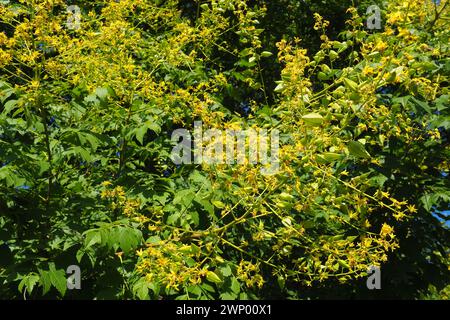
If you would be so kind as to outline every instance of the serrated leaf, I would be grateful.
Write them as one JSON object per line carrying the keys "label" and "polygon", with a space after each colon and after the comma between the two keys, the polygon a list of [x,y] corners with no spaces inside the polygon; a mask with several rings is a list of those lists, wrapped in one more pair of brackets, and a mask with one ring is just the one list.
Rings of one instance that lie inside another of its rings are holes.
{"label": "serrated leaf", "polygon": [[64,296],[67,289],[67,282],[66,275],[64,270],[51,270],[49,273],[51,283],[58,291],[62,296]]}
{"label": "serrated leaf", "polygon": [[34,274],[30,274],[30,275],[25,276],[19,284],[18,288],[20,292],[23,292],[23,288],[25,287],[29,295],[30,294],[31,294],[36,284],[39,282],[40,278],[38,275]]}
{"label": "serrated leaf", "polygon": [[136,128],[135,134],[136,132],[136,138],[141,145],[145,144],[144,143],[144,137],[148,130],[148,127],[144,125],[143,126],[137,129]]}
{"label": "serrated leaf", "polygon": [[195,211],[191,211],[190,214],[192,220],[196,226],[198,226],[200,222],[200,220],[199,213]]}
{"label": "serrated leaf", "polygon": [[133,288],[133,292],[135,296],[136,296],[141,300],[147,300],[150,298],[149,295],[149,285],[145,278],[142,278],[134,284]]}
{"label": "serrated leaf", "polygon": [[89,151],[82,147],[76,146],[77,147],[73,147],[73,152],[81,157],[84,161],[91,162],[92,160],[91,153],[90,155]]}
{"label": "serrated leaf", "polygon": [[231,281],[231,285],[230,287],[233,292],[237,294],[239,294],[241,288],[239,283],[237,279],[234,277],[232,277]]}
{"label": "serrated leaf", "polygon": [[224,277],[228,277],[232,275],[232,271],[229,265],[225,265],[227,266],[224,266],[220,268],[219,269],[222,274]]}
{"label": "serrated leaf", "polygon": [[86,234],[85,242],[85,247],[88,248],[96,244],[97,244],[101,243],[102,239],[100,232],[96,231],[98,230],[94,230],[92,231],[91,231]]}
{"label": "serrated leaf", "polygon": [[18,102],[18,100],[9,100],[4,104],[4,108],[3,112],[5,115],[10,114],[8,113],[12,111],[17,104]]}
{"label": "serrated leaf", "polygon": [[425,210],[430,211],[433,206],[434,204],[435,206],[436,202],[437,199],[434,194],[426,194],[421,197],[421,199],[422,203],[425,209]]}
{"label": "serrated leaf", "polygon": [[40,279],[39,281],[43,289],[43,295],[45,295],[50,289],[52,284],[51,281],[49,272],[44,270],[38,270],[40,275]]}

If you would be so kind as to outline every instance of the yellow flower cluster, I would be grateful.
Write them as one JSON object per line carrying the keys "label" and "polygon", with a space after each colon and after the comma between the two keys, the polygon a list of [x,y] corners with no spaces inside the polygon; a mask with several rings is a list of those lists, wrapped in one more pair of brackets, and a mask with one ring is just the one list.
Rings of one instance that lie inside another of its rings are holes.
{"label": "yellow flower cluster", "polygon": [[263,278],[260,274],[260,268],[259,263],[254,264],[248,261],[241,261],[237,267],[236,273],[238,278],[244,283],[245,283],[247,287],[251,288],[255,287],[262,288],[265,282]]}
{"label": "yellow flower cluster", "polygon": [[6,66],[12,61],[12,57],[10,53],[3,51],[5,50],[0,49],[0,67],[2,67]]}
{"label": "yellow flower cluster", "polygon": [[136,199],[132,199],[128,198],[122,186],[118,186],[112,189],[109,187],[113,184],[109,181],[102,182],[104,188],[101,193],[101,198],[109,201],[111,210],[114,211],[119,210],[123,215],[141,223],[144,223],[149,221],[147,217],[139,213],[141,205],[140,201]]}
{"label": "yellow flower cluster", "polygon": [[329,26],[330,22],[324,19],[323,18],[320,14],[316,13],[314,13],[314,17],[315,21],[314,28],[315,30],[319,30],[323,31]]}
{"label": "yellow flower cluster", "polygon": [[394,229],[390,226],[388,224],[384,223],[381,229],[380,234],[382,238],[384,238],[388,237],[393,238],[394,236]]}
{"label": "yellow flower cluster", "polygon": [[208,269],[201,266],[201,263],[196,263],[195,260],[198,256],[196,253],[192,253],[192,247],[185,245],[178,245],[170,241],[161,241],[156,243],[150,244],[143,250],[138,250],[139,261],[136,267],[137,272],[143,275],[149,283],[155,283],[168,289],[179,291],[180,287],[184,287],[188,285],[199,285],[208,273]]}

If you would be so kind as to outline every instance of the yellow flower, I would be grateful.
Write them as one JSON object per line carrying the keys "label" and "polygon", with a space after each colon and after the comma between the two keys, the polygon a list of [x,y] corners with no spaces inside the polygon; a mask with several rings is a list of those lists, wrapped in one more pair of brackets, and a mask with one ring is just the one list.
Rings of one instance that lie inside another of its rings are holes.
{"label": "yellow flower", "polygon": [[0,67],[2,67],[8,65],[10,61],[11,63],[12,58],[11,54],[10,54],[6,52],[1,49],[0,50]]}
{"label": "yellow flower", "polygon": [[101,197],[102,199],[109,198],[110,196],[110,191],[108,190],[103,190],[101,193]]}
{"label": "yellow flower", "polygon": [[8,39],[4,32],[1,32],[0,35],[0,46],[6,44]]}
{"label": "yellow flower", "polygon": [[393,24],[400,20],[401,18],[404,14],[400,11],[396,11],[389,15],[387,22],[392,25]]}
{"label": "yellow flower", "polygon": [[123,254],[123,252],[118,252],[114,254],[119,258],[121,263],[123,262],[122,258]]}
{"label": "yellow flower", "polygon": [[415,205],[408,205],[407,208],[410,213],[414,213],[418,212],[417,207],[416,209]]}
{"label": "yellow flower", "polygon": [[366,75],[370,75],[374,73],[374,69],[372,67],[368,66],[366,66],[362,71],[363,74]]}
{"label": "yellow flower", "polygon": [[120,198],[124,198],[125,194],[125,191],[124,191],[122,186],[119,186],[115,188],[114,191],[117,197]]}
{"label": "yellow flower", "polygon": [[402,37],[406,37],[410,35],[410,31],[408,29],[399,27],[398,29],[399,33],[399,36]]}
{"label": "yellow flower", "polygon": [[35,89],[39,88],[40,84],[39,81],[33,80],[30,84],[31,88]]}
{"label": "yellow flower", "polygon": [[371,244],[372,246],[372,241],[374,241],[370,238],[367,237],[363,239],[361,243],[362,247],[366,248],[370,248]]}
{"label": "yellow flower", "polygon": [[386,27],[385,32],[385,34],[389,36],[394,34],[394,30],[392,28],[388,27]]}
{"label": "yellow flower", "polygon": [[152,281],[154,277],[153,273],[150,273],[146,274],[145,278],[147,282],[152,282]]}
{"label": "yellow flower", "polygon": [[380,51],[381,52],[388,48],[388,46],[385,42],[381,41],[379,41],[375,44],[377,45],[373,48],[377,51]]}
{"label": "yellow flower", "polygon": [[328,27],[329,25],[329,21],[323,19],[323,18],[320,14],[316,13],[314,13],[314,18],[316,22],[315,23],[314,28],[315,30],[324,29]]}
{"label": "yellow flower", "polygon": [[158,266],[163,267],[168,265],[169,261],[167,258],[161,257],[163,258],[159,258],[156,262]]}
{"label": "yellow flower", "polygon": [[392,238],[393,238],[393,235],[394,229],[390,226],[388,224],[384,223],[382,227],[380,232],[380,236],[383,238],[386,238],[388,236]]}
{"label": "yellow flower", "polygon": [[104,181],[102,184],[102,186],[106,187],[112,184],[110,181]]}

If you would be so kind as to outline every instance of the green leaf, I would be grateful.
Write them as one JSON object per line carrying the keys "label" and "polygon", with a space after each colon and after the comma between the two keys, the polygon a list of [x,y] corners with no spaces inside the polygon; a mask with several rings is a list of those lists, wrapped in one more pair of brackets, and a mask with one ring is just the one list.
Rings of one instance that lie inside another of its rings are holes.
{"label": "green leaf", "polygon": [[237,295],[233,294],[234,293],[225,292],[220,295],[220,297],[221,299],[227,301],[235,300],[237,299]]}
{"label": "green leaf", "polygon": [[355,82],[349,79],[345,78],[343,79],[344,83],[347,88],[353,91],[358,91],[358,84]]}
{"label": "green leaf", "polygon": [[199,213],[195,211],[191,211],[190,214],[190,216],[195,225],[198,226],[200,222]]}
{"label": "green leaf", "polygon": [[206,276],[206,279],[211,282],[216,283],[221,283],[223,282],[221,278],[214,272],[210,271],[209,270]]}
{"label": "green leaf", "polygon": [[84,255],[87,255],[91,263],[92,267],[96,266],[95,265],[96,260],[96,256],[94,251],[92,247],[86,248],[83,247],[79,249],[76,254],[76,258],[79,264],[81,262]]}
{"label": "green leaf", "polygon": [[421,101],[415,98],[416,97],[411,97],[412,102],[413,101],[426,112],[429,114],[433,113],[428,103]]}
{"label": "green leaf", "polygon": [[59,292],[62,296],[64,296],[67,289],[67,282],[66,275],[64,270],[58,270],[52,269],[54,270],[50,270],[49,277],[50,275],[50,280],[52,284]]}
{"label": "green leaf", "polygon": [[50,165],[47,160],[39,160],[38,164],[39,166],[39,175],[41,175],[49,170],[50,166]]}
{"label": "green leaf", "polygon": [[278,93],[283,91],[285,89],[285,85],[284,82],[280,81],[282,82],[278,83],[278,84],[274,90],[274,92]]}
{"label": "green leaf", "polygon": [[422,62],[416,62],[411,65],[411,68],[428,71],[433,71],[439,69],[439,67],[434,63],[429,61],[426,61]]}
{"label": "green leaf", "polygon": [[211,202],[216,208],[223,209],[225,206],[226,205],[222,202],[217,200],[213,200],[215,201],[211,201]]}
{"label": "green leaf", "polygon": [[148,130],[151,130],[157,134],[161,133],[161,128],[158,124],[151,120],[149,120],[143,124],[138,128],[134,130],[133,131],[139,143],[142,145],[144,144],[144,137]]}
{"label": "green leaf", "polygon": [[[2,91],[0,93],[0,102],[3,103],[14,94],[16,93],[16,90],[13,88],[7,86],[9,85],[4,86],[3,87],[2,82],[0,82],[0,89],[2,89]],[[4,82],[3,83],[4,85]]]}
{"label": "green leaf", "polygon": [[182,215],[178,212],[171,214],[167,217],[166,223],[169,225],[176,225],[181,216]]}
{"label": "green leaf", "polygon": [[201,287],[202,289],[212,293],[215,293],[215,290],[213,286],[209,285],[209,284],[204,282],[204,283],[201,284]]}
{"label": "green leaf", "polygon": [[284,277],[280,276],[278,276],[277,281],[278,284],[281,290],[282,288],[282,291],[285,287],[285,285],[286,281]]}
{"label": "green leaf", "polygon": [[121,249],[126,253],[130,252],[130,250],[136,248],[140,242],[140,240],[142,236],[141,231],[128,227],[120,227],[119,226],[118,231],[117,241]]}
{"label": "green leaf", "polygon": [[83,257],[85,253],[84,249],[79,249],[76,254],[76,258],[79,264],[81,262],[82,258]]}
{"label": "green leaf", "polygon": [[344,155],[336,153],[327,152],[322,154],[323,159],[327,162],[331,162],[338,161],[343,159]]}
{"label": "green leaf", "polygon": [[43,295],[44,295],[50,290],[52,283],[50,277],[50,275],[48,271],[42,270],[39,269],[40,279],[40,283],[43,288]]}
{"label": "green leaf", "polygon": [[404,96],[400,97],[396,97],[392,99],[393,104],[398,103],[404,107],[406,107],[407,106],[409,101],[411,97],[412,96]]}
{"label": "green leaf", "polygon": [[73,152],[74,153],[80,156],[84,161],[91,162],[92,160],[91,153],[90,155],[89,151],[82,147],[77,146],[72,148]]}
{"label": "green leaf", "polygon": [[85,242],[85,247],[88,248],[96,244],[100,244],[102,240],[100,232],[99,232],[96,230],[89,230],[86,234]]}
{"label": "green leaf", "polygon": [[336,51],[332,50],[330,50],[329,55],[329,56],[332,61],[336,60],[339,56],[339,55]]}
{"label": "green leaf", "polygon": [[180,204],[180,203],[187,207],[188,206],[190,205],[195,197],[195,193],[193,189],[184,189],[186,190],[182,190],[177,193],[173,201],[173,205]]}
{"label": "green leaf", "polygon": [[14,108],[17,105],[18,101],[19,100],[10,100],[4,104],[4,107],[3,114],[8,115]]}
{"label": "green leaf", "polygon": [[318,76],[318,79],[322,81],[330,80],[329,79],[329,78],[326,73],[325,73],[321,71],[320,71],[317,76]]}
{"label": "green leaf", "polygon": [[96,96],[101,100],[106,100],[109,95],[109,92],[107,88],[97,88],[95,91]]}
{"label": "green leaf", "polygon": [[370,184],[373,186],[379,187],[381,188],[388,179],[389,178],[382,174],[380,174],[371,178],[370,179]]}
{"label": "green leaf", "polygon": [[85,142],[88,142],[93,150],[95,151],[101,143],[100,139],[98,138],[94,135],[90,133],[86,132],[77,132],[79,138],[82,145],[85,145]]}
{"label": "green leaf", "polygon": [[230,287],[233,292],[237,294],[239,294],[241,288],[239,283],[237,279],[234,277],[232,277],[231,281],[231,285]]}
{"label": "green leaf", "polygon": [[25,287],[29,295],[30,294],[31,294],[35,285],[39,282],[40,278],[39,275],[34,274],[30,274],[26,276],[25,276],[19,284],[18,288],[20,292],[23,292],[23,287]]}
{"label": "green leaf", "polygon": [[341,259],[339,259],[338,262],[340,266],[346,269],[349,269],[350,267],[347,262]]}
{"label": "green leaf", "polygon": [[144,137],[148,130],[148,127],[144,125],[145,126],[139,127],[141,128],[136,129],[135,134],[136,132],[136,138],[141,145],[145,144],[144,143]]}
{"label": "green leaf", "polygon": [[425,209],[425,210],[430,211],[433,206],[434,205],[435,205],[437,201],[437,196],[436,198],[435,194],[426,194],[421,197],[421,199],[422,203]]}
{"label": "green leaf", "polygon": [[366,150],[363,144],[358,141],[350,141],[348,145],[348,147],[350,154],[358,158],[364,158],[368,159],[372,157],[371,156]]}
{"label": "green leaf", "polygon": [[322,124],[324,120],[323,116],[317,113],[309,113],[311,114],[304,115],[302,118],[306,123],[310,125],[317,126]]}
{"label": "green leaf", "polygon": [[229,265],[225,265],[227,266],[220,267],[219,269],[222,274],[224,277],[228,277],[232,275],[232,271]]}
{"label": "green leaf", "polygon": [[134,295],[138,297],[141,300],[146,300],[150,299],[149,292],[149,284],[146,280],[145,278],[142,278],[136,282],[133,286],[133,291]]}

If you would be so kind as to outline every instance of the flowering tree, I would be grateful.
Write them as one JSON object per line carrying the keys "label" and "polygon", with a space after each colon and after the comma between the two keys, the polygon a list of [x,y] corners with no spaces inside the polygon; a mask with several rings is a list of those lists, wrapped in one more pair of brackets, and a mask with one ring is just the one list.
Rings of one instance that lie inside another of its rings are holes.
{"label": "flowering tree", "polygon": [[[65,0],[22,0],[0,5],[0,40],[0,215],[1,237],[0,291],[9,297],[49,297],[126,298],[245,299],[316,296],[321,288],[356,288],[371,266],[406,265],[422,270],[424,255],[439,273],[439,281],[429,281],[415,288],[416,292],[431,284],[448,284],[447,230],[430,213],[444,209],[450,200],[449,183],[441,175],[449,172],[448,31],[445,27],[448,2],[390,1],[385,11],[385,28],[377,32],[366,31],[364,19],[355,8],[348,8],[348,20],[339,39],[329,36],[330,22],[316,12],[312,26],[319,40],[311,50],[302,47],[301,35],[291,31],[283,38],[267,37],[262,22],[270,14],[262,1],[233,0],[217,1],[78,1],[81,9],[67,10]],[[263,175],[264,164],[173,164],[171,133],[178,128],[193,129],[196,120],[205,127],[220,130],[268,129],[280,131],[279,170],[271,175]],[[65,269],[72,264],[81,266],[83,291],[67,291]],[[420,250],[414,262],[403,258],[416,237]],[[277,83],[268,82],[277,68]]]}

